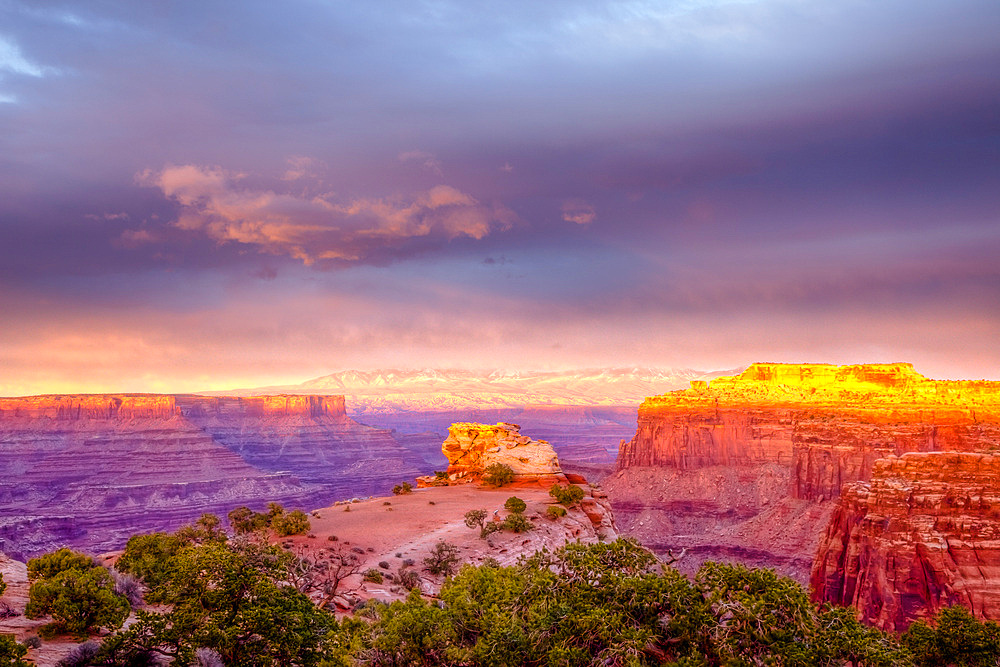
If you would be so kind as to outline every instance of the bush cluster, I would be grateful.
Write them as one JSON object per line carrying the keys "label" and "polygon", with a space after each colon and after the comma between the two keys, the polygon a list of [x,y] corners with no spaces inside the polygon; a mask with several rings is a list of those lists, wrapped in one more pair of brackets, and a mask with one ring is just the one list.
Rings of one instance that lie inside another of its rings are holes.
{"label": "bush cluster", "polygon": [[564,487],[558,484],[554,484],[549,490],[549,494],[559,503],[565,506],[569,507],[581,501],[585,495],[583,489],[575,485],[571,485]]}
{"label": "bush cluster", "polygon": [[495,463],[486,467],[483,473],[483,481],[488,485],[499,488],[512,482],[515,475],[513,469],[508,465],[499,463]]}
{"label": "bush cluster", "polygon": [[[157,653],[178,665],[289,665],[295,667],[371,666],[492,667],[519,665],[619,665],[684,667],[734,665],[924,667],[996,665],[1000,652],[1000,625],[978,621],[963,607],[946,608],[930,623],[917,622],[900,638],[860,624],[851,609],[812,605],[803,587],[770,571],[706,562],[692,580],[663,564],[632,540],[586,545],[576,543],[523,558],[514,566],[502,567],[493,559],[478,567],[465,565],[442,586],[438,600],[428,601],[419,596],[420,575],[406,564],[393,576],[370,570],[412,591],[404,602],[366,604],[357,615],[339,621],[288,583],[294,578],[296,559],[278,548],[250,543],[190,542],[174,533],[134,537],[122,558],[161,582],[152,589],[168,611],[139,610],[134,625],[78,647],[60,664],[117,666],[154,664]],[[62,552],[34,563],[33,570],[47,581],[72,573],[104,572],[77,554]],[[0,664],[25,667],[26,647],[0,634]],[[456,566],[454,545],[439,543],[432,554],[436,565]]]}
{"label": "bush cluster", "polygon": [[245,506],[238,507],[229,512],[227,516],[231,526],[237,534],[245,534],[269,528],[279,536],[304,535],[310,532],[311,526],[308,516],[301,510],[286,511],[280,504],[272,502],[268,506],[268,511],[264,513],[255,512]]}

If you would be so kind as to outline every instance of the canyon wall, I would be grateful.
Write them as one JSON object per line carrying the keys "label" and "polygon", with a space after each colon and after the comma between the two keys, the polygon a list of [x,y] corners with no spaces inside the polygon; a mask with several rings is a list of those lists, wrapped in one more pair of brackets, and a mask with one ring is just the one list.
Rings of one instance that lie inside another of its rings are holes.
{"label": "canyon wall", "polygon": [[915,620],[932,616],[943,607],[961,603],[980,618],[1000,620],[1000,457],[986,453],[911,453],[875,461],[870,482],[856,482],[847,486],[821,539],[810,583],[815,601],[854,606],[863,620],[887,630],[903,631]]}
{"label": "canyon wall", "polygon": [[[808,575],[808,563],[823,525],[811,525],[811,520],[822,521],[833,511],[831,502],[846,483],[868,479],[877,460],[911,451],[982,451],[1000,447],[1000,383],[981,381],[932,381],[917,373],[909,363],[842,366],[819,364],[755,364],[737,376],[692,382],[692,388],[646,399],[639,409],[636,435],[620,445],[616,474],[605,480],[623,530],[649,542],[715,557],[723,544],[738,561],[744,551],[759,555],[754,564],[767,564],[773,526],[780,526],[787,536],[773,553],[773,565],[803,582]],[[644,483],[657,500],[644,500],[630,488]],[[692,496],[705,500],[683,509]],[[796,533],[785,530],[789,524],[799,526]],[[661,471],[649,478],[643,470]],[[668,486],[658,483],[660,478],[672,480]]]}
{"label": "canyon wall", "polygon": [[211,397],[126,394],[0,398],[0,550],[23,559],[65,544],[94,551],[118,548],[134,532],[175,528],[205,512],[224,514],[239,504],[261,507],[270,501],[309,508],[342,497],[383,493],[400,479],[412,478],[424,470],[418,458],[397,444],[388,431],[362,426],[347,417],[342,396]]}

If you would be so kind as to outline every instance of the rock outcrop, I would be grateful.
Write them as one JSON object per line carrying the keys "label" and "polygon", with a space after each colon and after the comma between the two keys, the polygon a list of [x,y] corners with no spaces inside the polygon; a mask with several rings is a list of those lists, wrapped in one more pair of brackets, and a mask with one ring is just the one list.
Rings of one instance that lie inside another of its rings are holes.
{"label": "rock outcrop", "polygon": [[[447,484],[481,482],[485,470],[491,465],[498,464],[509,466],[514,471],[514,484],[523,486],[528,485],[547,486],[557,482],[566,483],[566,478],[560,467],[557,455],[551,445],[547,441],[533,439],[520,433],[520,426],[502,422],[492,426],[475,423],[462,422],[453,424],[449,429],[449,434],[442,445],[442,451],[448,459]],[[417,479],[420,486],[432,486],[445,482],[434,477],[422,477]]]}
{"label": "rock outcrop", "polygon": [[821,539],[810,581],[815,600],[856,607],[860,619],[888,630],[904,631],[913,620],[932,616],[943,607],[956,604],[967,606],[978,618],[1000,620],[1000,456],[974,453],[909,453],[875,462],[870,482],[856,482],[845,487],[829,526]]}
{"label": "rock outcrop", "polygon": [[64,545],[94,550],[118,548],[134,532],[175,528],[205,512],[224,514],[241,503],[260,508],[269,501],[310,507],[344,497],[387,492],[392,484],[426,470],[417,457],[394,442],[389,431],[362,426],[347,417],[342,396],[275,396],[239,398],[126,394],[0,398],[0,549],[22,559]]}
{"label": "rock outcrop", "polygon": [[[605,482],[623,530],[652,543],[674,544],[674,536],[708,535],[695,526],[708,525],[715,541],[734,535],[756,551],[767,550],[769,535],[744,531],[743,522],[783,504],[786,510],[794,506],[796,517],[815,514],[808,506],[836,498],[845,483],[868,479],[876,460],[913,451],[982,451],[1000,446],[1000,382],[972,381],[933,381],[917,373],[909,363],[842,366],[819,364],[754,364],[738,376],[716,378],[709,383],[694,380],[690,389],[649,398],[639,408],[637,432],[631,441],[621,443],[615,474]],[[653,499],[637,502],[628,491],[637,470],[653,468],[677,482]],[[738,488],[716,497],[739,495],[738,499],[691,505],[691,511],[680,510],[689,499],[685,488],[710,488],[715,480]],[[671,517],[658,519],[651,523],[692,526],[692,532],[648,529],[649,520],[639,529],[633,519],[641,513],[661,512],[672,506]],[[791,541],[807,551],[800,558],[810,557],[816,537]],[[803,568],[782,571],[803,580]],[[789,554],[775,554],[777,568]]]}

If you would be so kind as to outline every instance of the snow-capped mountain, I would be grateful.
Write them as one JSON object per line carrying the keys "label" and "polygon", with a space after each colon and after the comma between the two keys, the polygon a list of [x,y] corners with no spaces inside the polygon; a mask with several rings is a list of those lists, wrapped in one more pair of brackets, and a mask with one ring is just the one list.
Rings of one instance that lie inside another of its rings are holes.
{"label": "snow-capped mountain", "polygon": [[689,369],[624,368],[598,368],[567,371],[536,371],[428,369],[414,370],[391,369],[368,371],[349,370],[312,379],[296,385],[273,386],[214,393],[263,394],[289,393],[345,394],[350,412],[371,414],[406,411],[450,411],[474,409],[506,409],[527,406],[637,406],[646,397],[688,387],[691,380],[704,379],[739,373],[741,369],[708,372]]}

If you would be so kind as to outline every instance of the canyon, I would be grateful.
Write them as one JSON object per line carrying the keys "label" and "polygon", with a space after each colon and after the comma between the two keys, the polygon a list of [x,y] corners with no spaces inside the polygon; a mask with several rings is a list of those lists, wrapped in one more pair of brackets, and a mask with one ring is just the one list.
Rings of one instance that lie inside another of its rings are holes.
{"label": "canyon", "polygon": [[1000,456],[979,453],[937,452],[905,454],[875,461],[870,481],[847,485],[819,545],[811,577],[813,600],[856,607],[862,620],[886,630],[903,631],[915,620],[927,619],[945,607],[960,603],[979,617],[1000,621]]}
{"label": "canyon", "polygon": [[753,364],[739,375],[692,382],[690,388],[648,398],[639,407],[637,431],[631,440],[622,442],[614,474],[604,481],[622,531],[662,550],[687,550],[683,569],[694,570],[702,560],[719,558],[772,567],[804,583],[808,580],[819,535],[831,517],[844,484],[869,480],[877,460],[910,452],[996,450],[1000,444],[1000,383],[983,381],[935,381],[924,377],[906,363],[841,366],[822,364],[759,364]]}
{"label": "canyon", "polygon": [[224,514],[237,505],[260,507],[270,501],[309,508],[339,498],[388,492],[395,480],[411,478],[428,469],[420,457],[394,441],[390,431],[364,426],[347,417],[343,396],[210,397],[190,395],[148,395],[111,394],[0,398],[0,504],[0,550],[21,559],[64,545],[96,551],[120,547],[129,535],[138,532],[175,528],[205,512]]}

